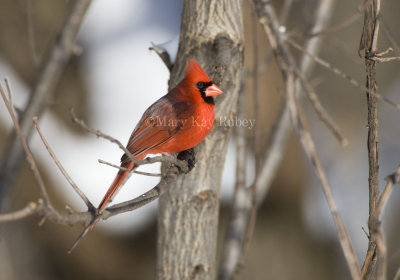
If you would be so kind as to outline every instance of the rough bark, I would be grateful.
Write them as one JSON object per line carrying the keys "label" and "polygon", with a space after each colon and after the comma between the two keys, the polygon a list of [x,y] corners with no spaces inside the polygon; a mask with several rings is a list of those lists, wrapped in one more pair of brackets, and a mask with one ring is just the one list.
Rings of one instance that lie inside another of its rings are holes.
{"label": "rough bark", "polygon": [[376,279],[376,263],[377,259],[376,252],[376,243],[374,231],[374,220],[376,216],[376,211],[379,195],[379,187],[378,183],[379,167],[378,157],[379,149],[378,108],[376,72],[376,62],[372,58],[377,54],[379,27],[379,21],[381,5],[381,0],[375,0],[373,1],[365,1],[366,8],[364,14],[364,25],[359,52],[364,51],[366,70],[366,79],[368,115],[367,118],[368,135],[367,140],[369,172],[368,182],[369,190],[369,217],[368,222],[369,234],[369,238],[367,254],[362,270],[363,279]]}
{"label": "rough bark", "polygon": [[[214,128],[202,143],[195,147],[197,164],[195,168],[188,174],[180,177],[167,193],[161,196],[159,203],[158,234],[157,279],[215,279],[216,268],[217,231],[219,208],[220,186],[230,128],[215,125]],[[172,70],[170,86],[175,86],[182,77],[186,60],[190,57],[194,57],[211,77],[216,84],[220,85],[224,93],[216,98],[216,121],[226,117],[231,117],[235,112],[240,83],[243,63],[243,41],[241,0],[185,0],[183,8],[179,50],[176,63]]]}

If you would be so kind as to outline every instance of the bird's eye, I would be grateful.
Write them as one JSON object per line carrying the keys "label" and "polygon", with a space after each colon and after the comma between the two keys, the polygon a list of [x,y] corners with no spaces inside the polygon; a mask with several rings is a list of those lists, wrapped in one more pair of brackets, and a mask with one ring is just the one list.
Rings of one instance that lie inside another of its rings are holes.
{"label": "bird's eye", "polygon": [[202,89],[204,87],[205,83],[203,82],[199,82],[196,84],[197,88]]}

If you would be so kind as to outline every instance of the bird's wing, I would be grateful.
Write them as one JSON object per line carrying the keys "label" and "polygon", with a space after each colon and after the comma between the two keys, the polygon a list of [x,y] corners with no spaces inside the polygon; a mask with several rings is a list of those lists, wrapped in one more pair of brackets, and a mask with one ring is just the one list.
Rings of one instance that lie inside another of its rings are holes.
{"label": "bird's wing", "polygon": [[[135,156],[146,152],[156,148],[168,141],[175,136],[178,131],[182,129],[183,125],[178,116],[187,104],[183,102],[178,102],[165,97],[160,99],[147,109],[133,132],[127,144],[127,149]],[[125,162],[129,161],[127,156],[124,154],[120,161]]]}

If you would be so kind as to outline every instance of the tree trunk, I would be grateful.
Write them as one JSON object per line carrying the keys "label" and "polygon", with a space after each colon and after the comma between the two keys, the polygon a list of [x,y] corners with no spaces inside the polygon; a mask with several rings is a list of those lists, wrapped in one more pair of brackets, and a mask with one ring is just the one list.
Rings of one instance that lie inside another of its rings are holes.
{"label": "tree trunk", "polygon": [[[214,128],[202,143],[195,147],[197,166],[188,174],[181,176],[173,186],[159,199],[158,235],[157,279],[215,279],[216,273],[217,232],[219,208],[220,186],[230,128],[215,124]],[[179,50],[175,64],[172,70],[170,84],[171,88],[177,84],[182,77],[186,61],[189,57],[193,57],[222,89],[224,93],[216,98],[216,123],[223,119],[232,117],[235,111],[240,84],[243,62],[243,48],[242,9],[240,0],[185,0],[183,7]]]}

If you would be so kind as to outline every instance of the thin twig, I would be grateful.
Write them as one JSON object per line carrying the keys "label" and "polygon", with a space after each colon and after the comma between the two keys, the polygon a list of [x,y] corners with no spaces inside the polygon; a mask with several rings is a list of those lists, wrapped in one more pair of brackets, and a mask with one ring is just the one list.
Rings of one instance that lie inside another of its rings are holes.
{"label": "thin twig", "polygon": [[[71,225],[76,224],[90,225],[94,221],[101,218],[106,219],[112,216],[139,208],[158,198],[160,194],[164,192],[171,183],[175,181],[180,173],[188,170],[187,164],[171,156],[163,156],[137,161],[137,166],[144,164],[149,164],[155,162],[167,162],[171,164],[164,166],[164,175],[156,186],[149,191],[130,201],[118,204],[100,211],[94,208],[83,194],[73,182],[59,162],[42,134],[36,118],[34,120],[37,129],[48,151],[67,180],[82,197],[83,200],[87,200],[89,211],[86,212],[58,211],[52,206],[43,181],[35,160],[23,135],[20,127],[14,113],[11,101],[11,92],[8,93],[10,97],[8,100],[5,93],[0,83],[0,93],[8,110],[11,117],[25,153],[39,187],[41,198],[36,202],[31,202],[26,208],[10,213],[4,214],[0,214],[0,222],[6,222],[18,220],[27,217],[36,213],[42,217],[43,222],[45,218],[55,223]],[[102,132],[85,127],[90,131],[96,132],[96,135],[105,138],[114,143],[120,142],[109,136],[106,137]],[[85,235],[87,232],[87,227],[83,234],[78,238],[70,252]]]}
{"label": "thin twig", "polygon": [[89,231],[94,223],[100,218],[106,219],[111,216],[121,213],[134,210],[138,208],[142,207],[158,198],[162,194],[166,191],[167,187],[176,180],[180,172],[178,168],[171,166],[166,174],[156,186],[147,192],[132,200],[118,204],[97,212],[97,215],[94,216],[89,223],[86,224],[83,231],[73,243],[71,247],[68,251],[68,254],[70,254],[78,244],[86,235]]}
{"label": "thin twig", "polygon": [[[281,161],[288,137],[291,130],[291,125],[286,102],[285,102],[279,111],[278,117],[272,129],[266,146],[266,150],[259,176],[256,179],[258,204],[260,204],[264,199],[269,190],[272,181]],[[311,33],[324,29],[328,24],[334,9],[335,0],[325,1],[320,1],[315,13],[315,21],[311,31]],[[310,53],[317,54],[321,48],[322,41],[322,37],[314,37],[307,41],[305,49]],[[300,71],[307,77],[311,72],[315,64],[313,62],[309,57],[303,54],[300,65]],[[296,96],[301,98],[301,86],[300,82],[296,82]],[[279,24],[285,24],[281,20]]]}
{"label": "thin twig", "polygon": [[94,221],[96,221],[97,220],[92,220],[92,222],[85,226],[85,228],[73,243],[67,252],[67,254],[71,254],[74,249],[75,249],[78,244],[86,235],[90,230]]}
{"label": "thin twig", "polygon": [[182,172],[188,172],[188,167],[186,163],[182,161],[177,159],[174,157],[169,155],[157,156],[152,158],[148,158],[141,160],[137,160],[124,145],[122,145],[120,141],[104,133],[99,130],[91,128],[82,120],[77,117],[73,108],[71,108],[70,111],[72,119],[75,123],[79,125],[88,132],[97,136],[105,139],[113,143],[117,144],[120,149],[123,150],[130,160],[133,161],[135,166],[141,166],[139,165],[149,164],[157,162],[167,162],[176,165],[181,168]]}
{"label": "thin twig", "polygon": [[369,58],[372,59],[375,57],[382,57],[392,52],[393,52],[393,48],[390,47],[385,50],[380,52],[376,52],[372,57]]}
{"label": "thin twig", "polygon": [[362,13],[365,9],[365,5],[360,5],[355,13],[350,16],[342,21],[338,24],[334,26],[330,27],[320,30],[314,32],[306,35],[306,37],[313,37],[327,35],[333,33],[335,33],[341,30],[346,28],[352,24],[360,18]]}
{"label": "thin twig", "polygon": [[380,216],[385,205],[393,189],[394,185],[399,183],[400,169],[399,165],[395,172],[391,174],[386,177],[386,185],[378,200],[374,214],[371,220],[370,236],[372,233],[376,246],[374,247],[377,251],[377,258],[376,262],[377,268],[377,279],[381,280],[386,279],[387,263],[387,250],[386,245],[384,241],[383,230],[381,225]]}
{"label": "thin twig", "polygon": [[0,223],[4,222],[8,222],[13,221],[20,220],[26,217],[33,215],[36,211],[37,207],[37,203],[33,202],[30,202],[26,207],[17,211],[11,213],[5,214],[0,214]]}
{"label": "thin twig", "polygon": [[[239,269],[243,266],[247,253],[253,232],[255,224],[257,209],[260,200],[259,191],[268,188],[269,183],[264,184],[258,184],[254,183],[250,188],[245,188],[246,160],[246,138],[242,127],[236,128],[237,160],[236,182],[234,195],[232,203],[232,208],[226,232],[226,237],[224,243],[224,249],[219,272],[218,279],[232,279],[239,273]],[[258,64],[257,33],[257,27],[253,20],[254,56],[253,71],[247,71],[245,75],[252,74],[254,81],[253,95],[254,97],[254,104],[257,107],[258,75],[266,69],[272,57],[272,52],[269,48],[260,66]],[[258,154],[260,150],[259,137],[259,132],[253,136],[256,158],[256,180],[260,179],[259,173],[260,167],[265,167],[264,160],[261,164]],[[286,20],[286,18],[290,11],[293,0],[285,0],[280,19],[283,24]],[[241,93],[238,102],[238,116],[245,116],[245,100],[244,93]],[[285,141],[278,140],[279,144],[282,148],[274,149],[281,157]],[[277,167],[280,161],[278,158],[272,165]],[[259,108],[255,107],[254,113],[257,117]],[[268,159],[276,158],[269,154]],[[250,0],[249,2],[253,7],[254,3]],[[240,85],[244,87],[244,80]],[[239,91],[243,92],[243,88]],[[281,135],[277,133],[273,135]]]}
{"label": "thin twig", "polygon": [[319,159],[304,112],[293,96],[289,102],[289,106],[292,119],[295,122],[295,126],[298,132],[302,145],[305,150],[307,155],[312,163],[322,185],[323,190],[329,206],[330,211],[336,224],[342,248],[351,271],[353,279],[360,279],[360,272],[358,266],[358,262],[351,244],[350,238],[346,229],[335,202],[333,196],[326,174]]}
{"label": "thin twig", "polygon": [[318,96],[310,84],[307,80],[302,72],[296,68],[295,71],[296,75],[300,80],[303,87],[311,103],[319,118],[327,127],[341,144],[343,148],[348,145],[348,140],[343,136],[338,127],[328,114],[325,109],[320,102]]}
{"label": "thin twig", "polygon": [[160,58],[164,63],[168,69],[169,70],[171,71],[173,64],[171,61],[171,59],[170,55],[166,49],[162,47],[151,42],[151,44],[152,46],[148,49],[154,51]]}
{"label": "thin twig", "polygon": [[[232,279],[239,273],[239,269],[243,266],[254,230],[257,213],[257,208],[259,200],[258,189],[265,189],[263,185],[258,184],[254,184],[249,188],[245,189],[245,176],[246,170],[245,165],[246,149],[244,131],[237,127],[237,175],[234,195],[231,213],[228,225],[226,237],[224,245],[224,250],[219,273],[219,279]],[[265,70],[272,56],[271,50],[268,50],[260,66],[258,65],[257,28],[255,17],[252,26],[253,30],[254,60],[252,71],[247,71],[246,75],[251,74],[253,78],[254,116],[258,116],[257,94],[258,96],[258,74]],[[256,177],[257,179],[261,164],[261,157],[259,156],[260,146],[259,141],[260,131],[257,123],[253,137],[254,152],[256,156]],[[288,15],[293,2],[292,0],[285,0],[281,15],[281,21],[285,22],[287,15]],[[245,116],[245,103],[244,94],[239,94],[238,111],[238,115]],[[249,0],[250,5],[254,5],[251,0]],[[273,166],[279,166],[275,162]]]}
{"label": "thin twig", "polygon": [[398,166],[395,172],[387,176],[386,175],[385,181],[386,179],[386,185],[379,198],[377,205],[376,211],[378,216],[380,215],[382,211],[384,206],[386,205],[388,198],[389,198],[395,184],[399,184],[400,168],[400,166]]}
{"label": "thin twig", "polygon": [[382,16],[378,18],[381,24],[380,26],[385,35],[389,41],[392,47],[397,55],[400,56],[400,47],[399,45],[394,38],[391,31],[390,30]]}
{"label": "thin twig", "polygon": [[[17,119],[14,113],[13,104],[7,98],[2,86],[0,85],[0,93],[7,108],[14,125],[16,132],[24,150],[25,150],[26,156],[27,159],[34,174],[34,176],[39,186],[39,190],[44,200],[44,202],[48,207],[50,204],[50,199],[48,194],[43,180],[36,163],[31,152],[24,136],[22,132]],[[9,92],[10,97],[12,92]]]}
{"label": "thin twig", "polygon": [[400,267],[399,267],[396,272],[395,276],[393,280],[400,280]]}
{"label": "thin twig", "polygon": [[100,159],[98,161],[99,163],[107,165],[124,171],[133,173],[141,175],[156,177],[161,177],[161,174],[159,173],[151,173],[134,170],[122,167],[108,162]]}
{"label": "thin twig", "polygon": [[286,98],[292,122],[296,128],[298,134],[304,149],[307,155],[310,159],[321,182],[324,193],[327,200],[330,211],[336,225],[341,246],[343,251],[353,279],[360,279],[361,275],[356,257],[349,237],[343,221],[339,213],[335,202],[332,195],[330,187],[323,169],[316,152],[314,143],[311,137],[306,120],[298,106],[295,95],[295,83],[293,67],[296,65],[291,57],[289,52],[281,37],[274,10],[269,2],[264,2],[260,0],[255,0],[257,10],[259,17],[275,55],[275,57],[285,81]]}
{"label": "thin twig", "polygon": [[95,208],[93,204],[91,203],[87,197],[80,189],[72,179],[66,171],[62,165],[57,158],[55,154],[48,143],[42,132],[38,122],[38,118],[34,116],[33,121],[34,123],[37,131],[44,145],[49,153],[51,157],[54,161],[56,165],[59,169],[68,182],[85,203],[89,210]]}
{"label": "thin twig", "polygon": [[[54,89],[75,49],[75,40],[81,24],[88,8],[92,0],[77,0],[74,3],[62,27],[55,38],[56,38],[48,54],[43,60],[39,68],[41,69],[36,77],[34,85],[31,90],[27,104],[19,119],[22,135],[29,138],[33,128],[32,118],[35,116],[40,116],[44,109],[49,103],[48,101],[54,92]],[[17,174],[24,159],[24,150],[19,143],[17,134],[13,133],[5,147],[2,159],[0,165],[0,205],[7,202],[8,193],[11,189],[13,182],[17,179]]]}
{"label": "thin twig", "polygon": [[32,0],[26,0],[26,20],[28,36],[29,49],[34,66],[36,67],[39,65],[40,59],[37,52],[35,36],[35,31],[33,18],[32,5]]}
{"label": "thin twig", "polygon": [[54,223],[66,225],[73,225],[80,224],[87,225],[94,219],[107,219],[113,216],[140,208],[157,199],[161,193],[163,193],[170,184],[175,181],[181,172],[179,168],[172,166],[167,169],[165,175],[157,185],[145,193],[131,200],[113,205],[96,214],[95,212],[73,212],[69,211],[67,212],[55,210],[53,207],[49,207],[44,204],[40,198],[37,202],[31,202],[38,205],[29,212],[25,212],[22,217],[20,213],[28,210],[23,209],[10,213],[4,214],[0,214],[0,222],[5,222],[14,221],[35,214],[42,216]]}
{"label": "thin twig", "polygon": [[[377,84],[376,81],[376,62],[370,58],[374,57],[377,52],[377,46],[380,21],[379,23],[381,0],[365,0],[366,8],[364,15],[364,25],[360,43],[359,54],[363,49],[367,74],[366,79],[366,87],[369,91],[366,91],[368,111],[367,121],[368,125],[368,134],[367,139],[368,153],[369,175],[368,181],[369,185],[369,217],[368,221],[369,237],[367,256],[376,256],[377,243],[375,230],[376,228],[375,223],[377,216],[377,203],[379,198],[378,173],[379,169],[378,156],[379,149],[378,112]],[[378,251],[377,262],[373,260],[365,260],[362,270],[362,276],[369,278],[370,276],[374,277],[375,265],[376,262],[376,279],[383,280],[386,278],[386,263],[383,262],[384,258],[380,253],[385,254],[382,250],[384,244],[378,244],[382,251]],[[381,231],[380,224],[377,230]],[[377,235],[381,236],[381,232]],[[381,239],[379,242],[383,242]]]}
{"label": "thin twig", "polygon": [[378,62],[387,62],[396,61],[400,61],[400,57],[388,57],[384,58],[378,57],[372,57],[371,60]]}
{"label": "thin twig", "polygon": [[[333,66],[328,62],[315,55],[312,54],[306,50],[293,40],[289,38],[286,38],[285,41],[286,41],[295,48],[299,50],[308,56],[312,58],[315,62],[331,71],[335,74],[342,78],[354,86],[357,87],[362,90],[367,92],[371,92],[372,90],[367,88],[363,86],[357,81],[339,69]],[[376,98],[380,99],[386,103],[391,105],[398,109],[400,109],[400,104],[398,104],[383,96],[378,93],[376,93]]]}
{"label": "thin twig", "polygon": [[[260,64],[256,70],[255,72],[253,68],[251,71],[247,71],[245,75],[258,75],[266,71],[268,67],[270,64],[272,57],[272,50],[269,48],[266,52]],[[292,8],[293,4],[296,1],[292,0],[285,0],[282,7],[279,18],[279,23],[280,23],[282,27],[284,27],[287,21],[288,15],[289,15]],[[249,0],[250,5],[252,6],[254,11],[254,4],[252,0]]]}
{"label": "thin twig", "polygon": [[139,162],[123,144],[118,140],[110,136],[103,133],[99,130],[94,129],[89,127],[82,119],[80,119],[76,116],[74,108],[70,108],[70,112],[72,117],[73,122],[77,124],[90,133],[107,140],[118,145],[120,149],[122,149],[129,159],[134,162],[135,166],[139,164]]}

